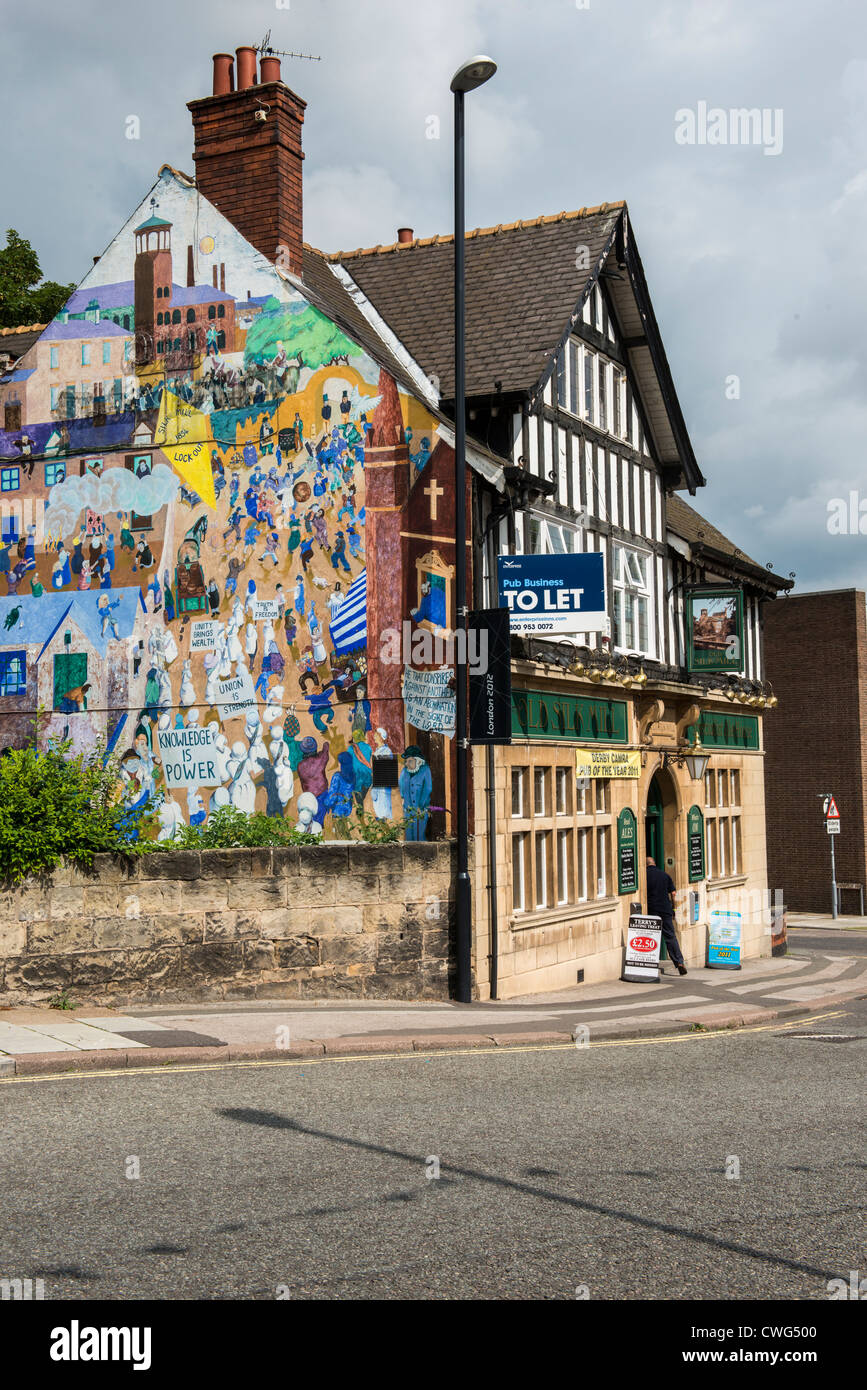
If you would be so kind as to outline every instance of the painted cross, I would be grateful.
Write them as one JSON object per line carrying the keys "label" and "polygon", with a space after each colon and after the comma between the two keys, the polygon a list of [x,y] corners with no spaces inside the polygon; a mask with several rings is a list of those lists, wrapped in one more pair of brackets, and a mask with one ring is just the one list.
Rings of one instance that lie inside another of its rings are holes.
{"label": "painted cross", "polygon": [[424,490],[424,494],[430,498],[430,520],[438,520],[437,509],[437,505],[438,497],[445,495],[444,489],[439,486],[435,479],[432,479],[430,484]]}

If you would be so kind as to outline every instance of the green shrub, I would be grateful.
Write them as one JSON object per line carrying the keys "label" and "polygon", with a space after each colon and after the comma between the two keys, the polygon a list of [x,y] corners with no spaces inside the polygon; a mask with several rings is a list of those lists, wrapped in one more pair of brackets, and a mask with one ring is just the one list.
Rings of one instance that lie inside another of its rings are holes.
{"label": "green shrub", "polygon": [[64,857],[82,869],[90,868],[96,852],[128,852],[135,838],[149,829],[151,817],[144,808],[134,812],[118,802],[118,771],[115,759],[104,760],[99,748],[89,755],[72,753],[68,741],[42,754],[33,748],[11,750],[0,758],[0,880],[14,886],[29,875],[50,872]]}
{"label": "green shrub", "polygon": [[142,841],[138,847],[139,852],[149,852],[162,850],[276,846],[298,844],[318,843],[320,837],[298,831],[287,821],[261,813],[250,815],[230,806],[219,808],[210,815],[206,823],[199,827],[184,826],[170,839],[162,841]]}

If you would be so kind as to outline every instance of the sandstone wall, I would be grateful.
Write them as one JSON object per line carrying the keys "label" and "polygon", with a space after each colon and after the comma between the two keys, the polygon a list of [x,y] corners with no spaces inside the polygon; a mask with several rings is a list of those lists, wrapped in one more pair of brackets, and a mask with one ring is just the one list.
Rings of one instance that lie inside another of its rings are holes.
{"label": "sandstone wall", "polygon": [[99,854],[90,875],[68,867],[0,895],[0,1003],[38,1002],[65,988],[78,997],[114,1004],[248,998],[360,998],[447,999],[453,958],[453,848],[449,843],[368,845],[331,843],[304,847],[160,852],[130,861]]}

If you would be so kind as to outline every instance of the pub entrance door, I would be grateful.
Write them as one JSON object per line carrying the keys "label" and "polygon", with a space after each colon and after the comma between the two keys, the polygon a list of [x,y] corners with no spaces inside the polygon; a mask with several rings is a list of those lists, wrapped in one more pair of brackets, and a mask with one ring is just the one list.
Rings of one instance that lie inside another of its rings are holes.
{"label": "pub entrance door", "polygon": [[[664,812],[662,792],[657,775],[655,773],[649,785],[645,817],[645,842],[646,854],[653,858],[657,866],[665,872],[664,817]],[[660,960],[666,960],[668,956],[664,939],[661,944]]]}

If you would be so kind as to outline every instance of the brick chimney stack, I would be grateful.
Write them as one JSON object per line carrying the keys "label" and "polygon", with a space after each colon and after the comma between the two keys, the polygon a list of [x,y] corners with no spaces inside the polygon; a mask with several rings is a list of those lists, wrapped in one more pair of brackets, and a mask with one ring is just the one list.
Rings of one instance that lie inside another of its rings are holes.
{"label": "brick chimney stack", "polygon": [[302,182],[302,127],[306,103],[281,81],[279,58],[264,56],[261,61],[261,82],[256,80],[256,50],[246,47],[237,49],[237,73],[231,54],[214,55],[214,94],[187,104],[192,116],[195,141],[194,157],[197,187],[249,241],[269,259],[300,277],[303,251]]}

